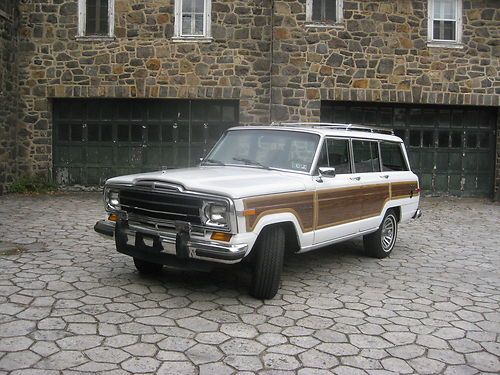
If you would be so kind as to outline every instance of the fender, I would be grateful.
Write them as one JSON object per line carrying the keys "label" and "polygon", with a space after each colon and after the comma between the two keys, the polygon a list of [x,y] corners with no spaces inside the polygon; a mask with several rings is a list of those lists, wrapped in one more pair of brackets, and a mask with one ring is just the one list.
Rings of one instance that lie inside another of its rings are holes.
{"label": "fender", "polygon": [[303,232],[298,220],[296,216],[290,212],[283,212],[281,213],[274,213],[266,214],[262,215],[256,223],[253,229],[253,233],[258,237],[261,232],[266,226],[279,224],[280,223],[292,223],[295,229],[300,249],[301,248],[311,245],[313,243],[314,233],[313,231],[307,232]]}

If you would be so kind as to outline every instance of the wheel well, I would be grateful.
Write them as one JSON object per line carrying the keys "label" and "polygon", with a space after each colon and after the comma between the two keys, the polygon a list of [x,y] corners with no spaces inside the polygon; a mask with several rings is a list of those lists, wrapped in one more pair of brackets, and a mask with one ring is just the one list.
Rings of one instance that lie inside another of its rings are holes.
{"label": "wheel well", "polygon": [[[257,245],[263,232],[273,227],[282,227],[285,233],[285,253],[294,253],[300,250],[300,245],[295,227],[292,222],[280,222],[282,223],[271,224],[266,226],[262,228],[256,241],[254,247]],[[252,248],[250,255],[254,253]]]}
{"label": "wheel well", "polygon": [[401,207],[397,206],[399,207],[393,207],[389,209],[388,208],[388,212],[390,210],[394,211],[397,219],[397,222],[400,222],[401,218]]}

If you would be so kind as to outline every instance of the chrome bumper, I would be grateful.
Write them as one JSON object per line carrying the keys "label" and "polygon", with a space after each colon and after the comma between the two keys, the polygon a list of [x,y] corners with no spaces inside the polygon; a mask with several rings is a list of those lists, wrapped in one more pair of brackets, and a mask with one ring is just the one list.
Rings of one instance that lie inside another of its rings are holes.
{"label": "chrome bumper", "polygon": [[421,217],[422,215],[422,211],[419,209],[417,209],[415,213],[412,217],[412,219],[417,219]]}
{"label": "chrome bumper", "polygon": [[[150,252],[157,259],[163,255],[176,256],[180,258],[188,258],[228,264],[237,263],[247,254],[248,244],[224,244],[212,241],[200,240],[190,237],[188,233],[171,233],[159,232],[129,223],[119,225],[119,233],[116,237],[117,226],[114,221],[102,220],[95,224],[94,229],[97,233],[106,238],[116,238],[118,251],[128,255],[142,257]],[[118,246],[118,237],[120,240],[122,246]],[[148,246],[146,242],[150,242],[152,246]]]}

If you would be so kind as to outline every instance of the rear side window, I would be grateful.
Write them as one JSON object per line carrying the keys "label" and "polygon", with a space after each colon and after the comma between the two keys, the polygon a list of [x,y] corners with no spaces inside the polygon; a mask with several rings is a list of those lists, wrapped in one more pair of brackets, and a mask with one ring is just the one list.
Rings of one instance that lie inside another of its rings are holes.
{"label": "rear side window", "polygon": [[406,163],[402,151],[400,143],[382,142],[380,146],[381,148],[381,152],[383,171],[408,171],[408,167]]}
{"label": "rear side window", "polygon": [[378,149],[378,142],[369,141],[361,140],[352,140],[353,149],[355,169],[355,173],[361,173],[380,172],[380,163]]}
{"label": "rear side window", "polygon": [[349,154],[349,141],[340,139],[326,139],[324,144],[320,155],[320,159],[318,165],[320,167],[334,167],[336,171],[336,174],[346,174],[351,173],[351,170]]}

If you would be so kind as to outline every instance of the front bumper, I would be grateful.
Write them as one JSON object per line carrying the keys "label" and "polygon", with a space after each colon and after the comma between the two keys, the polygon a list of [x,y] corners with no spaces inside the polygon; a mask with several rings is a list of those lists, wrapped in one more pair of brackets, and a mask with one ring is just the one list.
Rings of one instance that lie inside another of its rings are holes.
{"label": "front bumper", "polygon": [[[170,263],[170,259],[174,256],[180,259],[187,259],[187,258],[228,264],[237,263],[243,259],[247,252],[248,248],[248,244],[224,244],[219,242],[196,239],[191,237],[188,232],[167,233],[163,232],[159,232],[122,221],[117,223],[106,220],[101,220],[95,224],[94,229],[97,233],[107,238],[115,238],[118,251],[128,255],[157,263],[166,264]],[[152,246],[148,246],[145,242],[149,242]]]}

